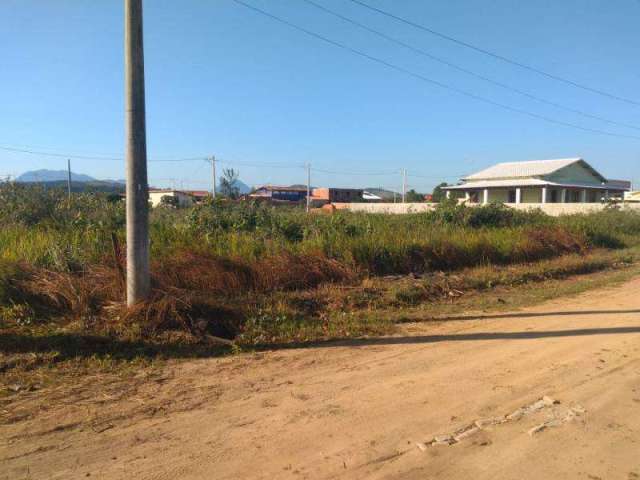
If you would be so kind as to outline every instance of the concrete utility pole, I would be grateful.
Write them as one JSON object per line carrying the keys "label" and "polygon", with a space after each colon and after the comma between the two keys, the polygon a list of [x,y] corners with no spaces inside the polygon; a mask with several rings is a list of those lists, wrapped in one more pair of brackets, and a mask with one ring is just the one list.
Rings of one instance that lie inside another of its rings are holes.
{"label": "concrete utility pole", "polygon": [[401,169],[402,175],[402,203],[406,203],[406,190],[407,184],[406,182],[407,172],[405,168]]}
{"label": "concrete utility pole", "polygon": [[216,161],[215,156],[212,155],[209,160],[211,164],[212,168],[212,196],[215,200],[216,192]]}
{"label": "concrete utility pole", "polygon": [[70,201],[71,199],[72,190],[71,183],[71,172],[70,159],[68,159],[67,164],[68,176],[67,180],[68,192],[68,197]]}
{"label": "concrete utility pole", "polygon": [[307,172],[307,185],[306,206],[306,210],[307,214],[310,210],[311,202],[311,164],[307,162],[306,166]]}
{"label": "concrete utility pole", "polygon": [[125,103],[126,113],[125,123],[126,151],[126,213],[127,247],[127,304],[131,306],[147,298],[150,290],[148,213],[148,192],[146,140],[145,103],[142,0],[125,0]]}

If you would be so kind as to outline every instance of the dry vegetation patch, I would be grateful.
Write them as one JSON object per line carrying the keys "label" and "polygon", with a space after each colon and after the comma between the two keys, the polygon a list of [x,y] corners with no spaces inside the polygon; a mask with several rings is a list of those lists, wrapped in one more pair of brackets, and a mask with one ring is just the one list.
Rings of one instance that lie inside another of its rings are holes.
{"label": "dry vegetation patch", "polygon": [[9,208],[0,210],[0,368],[5,385],[22,377],[47,376],[46,370],[88,369],[160,358],[206,356],[243,348],[266,348],[275,344],[389,333],[398,319],[444,305],[461,305],[477,294],[621,267],[634,262],[640,231],[640,214],[612,210],[596,214],[551,218],[539,212],[519,212],[495,205],[473,209],[446,202],[432,212],[396,216],[340,212],[330,215],[306,215],[302,209],[215,201],[184,210],[155,208],[151,215],[152,293],[148,301],[131,308],[124,307],[124,209],[121,201],[101,194],[80,194],[68,200],[64,192],[8,184],[0,186],[0,198]]}

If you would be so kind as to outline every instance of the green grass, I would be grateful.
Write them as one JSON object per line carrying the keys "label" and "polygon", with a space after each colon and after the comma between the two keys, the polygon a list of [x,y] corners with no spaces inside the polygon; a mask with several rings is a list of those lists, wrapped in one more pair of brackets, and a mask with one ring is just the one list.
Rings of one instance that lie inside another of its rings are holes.
{"label": "green grass", "polygon": [[[88,332],[121,336],[154,336],[166,330],[182,330],[195,335],[203,328],[209,333],[230,338],[268,338],[274,324],[279,337],[310,338],[325,333],[375,331],[373,326],[358,327],[335,306],[316,319],[313,309],[273,305],[271,298],[303,296],[322,287],[357,288],[365,282],[389,275],[420,275],[426,278],[405,288],[395,284],[392,293],[363,293],[353,302],[375,308],[375,299],[368,303],[367,294],[398,309],[436,301],[439,291],[451,284],[453,276],[472,269],[476,272],[453,290],[479,290],[519,282],[541,281],[546,278],[592,271],[609,264],[595,252],[622,252],[640,243],[640,213],[613,211],[553,218],[538,212],[520,212],[496,205],[470,209],[447,201],[431,212],[403,215],[354,213],[306,214],[302,208],[275,208],[243,202],[237,203],[218,200],[184,210],[161,208],[152,211],[150,225],[153,291],[150,301],[130,311],[123,308],[124,291],[119,269],[124,263],[124,206],[121,201],[99,194],[76,194],[70,202],[62,191],[7,184],[0,186],[0,198],[9,208],[0,209],[0,300],[4,317],[26,321],[34,311],[37,323],[61,316],[82,326]],[[514,279],[505,267],[527,263],[527,273],[517,272]],[[575,262],[573,272],[566,264]],[[438,272],[449,276],[443,281]]]}

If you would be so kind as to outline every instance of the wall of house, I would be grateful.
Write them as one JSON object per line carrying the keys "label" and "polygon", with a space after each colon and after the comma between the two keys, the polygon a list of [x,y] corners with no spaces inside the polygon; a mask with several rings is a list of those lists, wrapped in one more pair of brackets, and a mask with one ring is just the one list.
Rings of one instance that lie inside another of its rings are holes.
{"label": "wall of house", "polygon": [[287,201],[294,202],[298,202],[306,198],[306,191],[302,192],[303,191],[279,190],[274,190],[272,195],[272,199],[277,200]]}
{"label": "wall of house", "polygon": [[162,191],[158,192],[149,192],[149,199],[153,207],[156,207],[161,204],[162,197],[166,196],[173,197],[177,197],[178,207],[188,207],[194,204],[193,198],[190,196],[180,192],[168,191]]}
{"label": "wall of house", "polygon": [[[504,189],[500,188],[496,189],[489,188],[489,195],[488,199],[489,203],[495,202],[502,203],[509,203],[509,190],[515,191],[515,187],[511,189]],[[526,203],[541,203],[541,188],[521,188],[521,202]],[[479,201],[481,203],[483,198],[483,194],[480,190]]]}
{"label": "wall of house", "polygon": [[595,176],[586,168],[580,164],[576,163],[565,167],[550,175],[545,177],[546,178],[551,181],[561,183],[578,183],[582,184],[584,183],[596,185],[601,185],[601,180]]}
{"label": "wall of house", "polygon": [[149,195],[149,199],[153,207],[154,207],[158,206],[161,202],[161,198],[166,195],[172,195],[172,193],[170,192],[150,192]]}
{"label": "wall of house", "polygon": [[[505,203],[509,201],[508,195],[509,189],[493,189],[489,188],[488,202],[491,203],[497,202],[501,203]],[[481,193],[480,202],[484,201]]]}
{"label": "wall of house", "polygon": [[361,200],[363,194],[363,190],[357,189],[349,189],[333,188],[329,188],[329,198],[331,202],[353,202]]}
{"label": "wall of house", "polygon": [[330,195],[329,188],[325,188],[324,187],[320,188],[313,188],[312,191],[312,198],[315,200],[326,200],[328,201],[330,197],[328,196]]}
{"label": "wall of house", "polygon": [[521,188],[521,203],[541,203],[542,192],[542,188]]}

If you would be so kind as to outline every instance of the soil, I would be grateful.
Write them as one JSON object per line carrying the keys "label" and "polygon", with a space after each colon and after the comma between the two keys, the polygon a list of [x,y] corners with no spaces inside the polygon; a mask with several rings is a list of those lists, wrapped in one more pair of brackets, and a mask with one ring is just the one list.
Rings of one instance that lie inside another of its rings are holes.
{"label": "soil", "polygon": [[0,436],[0,479],[69,479],[93,477],[103,479],[363,479],[543,479],[640,479],[640,277],[624,284],[553,301],[518,312],[403,325],[400,335],[317,344],[220,358],[169,362],[160,371],[144,372],[126,382],[98,377],[81,380],[57,392],[22,392],[4,407]]}

